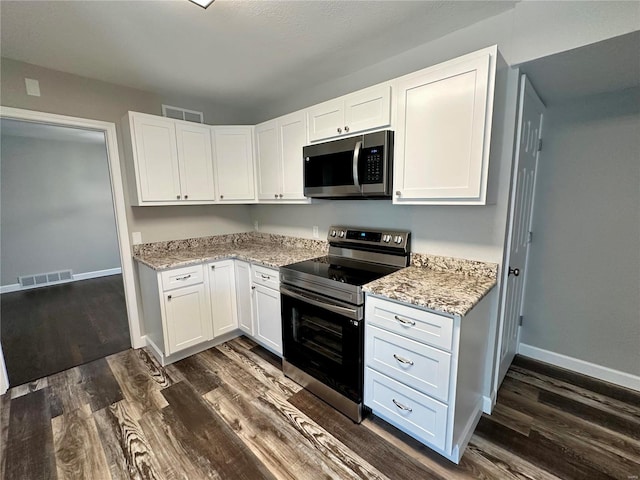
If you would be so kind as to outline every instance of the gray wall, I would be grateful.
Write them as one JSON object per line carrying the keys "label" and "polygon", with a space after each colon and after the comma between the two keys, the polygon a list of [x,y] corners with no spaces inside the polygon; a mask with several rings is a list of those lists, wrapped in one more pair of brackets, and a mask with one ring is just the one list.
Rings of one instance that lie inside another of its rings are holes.
{"label": "gray wall", "polygon": [[[127,182],[136,179],[127,179],[120,127],[122,117],[130,110],[160,115],[162,103],[203,111],[206,123],[217,124],[245,123],[246,114],[230,106],[216,105],[186,96],[182,97],[164,97],[151,93],[48,69],[2,57],[1,63],[2,79],[0,86],[1,105],[13,107],[112,122],[116,124],[127,206],[129,190]],[[127,217],[129,232],[138,231],[142,233],[143,242],[149,242],[244,231],[251,229],[248,207],[243,205],[231,206],[127,207]],[[39,79],[42,97],[26,96],[24,77]]]}
{"label": "gray wall", "polygon": [[70,269],[76,274],[120,267],[120,261],[105,144],[76,142],[3,135],[1,139],[0,161],[1,198],[2,208],[0,213],[1,233],[1,285],[17,284],[17,276]]}
{"label": "gray wall", "polygon": [[640,89],[588,97],[575,102],[549,108],[545,119],[544,146],[539,163],[533,222],[534,241],[531,246],[521,341],[526,344],[632,374],[640,375]]}

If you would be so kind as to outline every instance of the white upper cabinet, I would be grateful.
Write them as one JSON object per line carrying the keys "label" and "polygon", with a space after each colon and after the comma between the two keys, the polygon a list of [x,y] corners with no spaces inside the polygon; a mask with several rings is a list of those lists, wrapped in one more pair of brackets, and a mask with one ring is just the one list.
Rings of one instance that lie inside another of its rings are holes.
{"label": "white upper cabinet", "polygon": [[256,161],[258,180],[258,199],[262,202],[271,202],[275,203],[288,202],[307,203],[308,199],[303,195],[303,161],[302,150],[306,142],[306,117],[304,112],[296,112],[256,126]]}
{"label": "white upper cabinet", "polygon": [[212,127],[216,189],[219,202],[230,203],[247,203],[255,200],[253,147],[252,148],[253,126],[226,126],[224,127]]}
{"label": "white upper cabinet", "polygon": [[130,114],[131,134],[134,141],[135,173],[137,184],[137,194],[139,202],[174,202],[181,199],[181,193],[178,158],[176,142],[175,121],[168,119],[151,115],[135,114]]}
{"label": "white upper cabinet", "polygon": [[387,83],[367,88],[342,97],[308,108],[308,132],[309,141],[313,142],[339,136],[347,136],[362,131],[388,127],[391,122],[391,85]]}
{"label": "white upper cabinet", "polygon": [[395,127],[394,187],[394,204],[486,204],[487,185],[497,51],[495,46],[408,75],[397,80],[397,121]]}
{"label": "white upper cabinet", "polygon": [[176,133],[178,156],[180,163],[180,181],[182,197],[185,201],[215,201],[215,196],[210,127],[196,124],[176,123]]}

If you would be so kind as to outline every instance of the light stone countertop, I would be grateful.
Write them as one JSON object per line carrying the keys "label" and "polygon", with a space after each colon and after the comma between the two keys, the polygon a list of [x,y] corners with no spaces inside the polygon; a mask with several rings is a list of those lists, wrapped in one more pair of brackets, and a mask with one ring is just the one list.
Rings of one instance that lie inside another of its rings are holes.
{"label": "light stone countertop", "polygon": [[[464,316],[472,308],[496,285],[497,264],[424,254],[412,254],[411,266],[364,285],[364,291],[375,296],[394,300],[448,314]],[[134,259],[139,262],[157,271],[225,259],[238,259],[274,268],[321,256],[327,254],[328,244],[322,241],[251,232],[146,244],[134,246]]]}

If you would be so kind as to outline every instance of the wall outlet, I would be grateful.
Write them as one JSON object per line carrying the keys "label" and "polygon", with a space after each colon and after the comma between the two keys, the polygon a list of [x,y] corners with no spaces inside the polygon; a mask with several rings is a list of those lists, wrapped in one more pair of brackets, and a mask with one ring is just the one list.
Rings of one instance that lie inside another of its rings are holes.
{"label": "wall outlet", "polygon": [[27,95],[40,97],[41,96],[39,84],[39,81],[34,79],[26,78],[25,79],[25,83]]}
{"label": "wall outlet", "polygon": [[142,236],[141,232],[132,232],[132,241],[133,245],[138,245],[142,243]]}
{"label": "wall outlet", "polygon": [[313,238],[319,238],[319,231],[318,226],[313,226]]}
{"label": "wall outlet", "polygon": [[254,229],[256,232],[259,231],[259,223],[256,219],[253,223],[254,227]]}

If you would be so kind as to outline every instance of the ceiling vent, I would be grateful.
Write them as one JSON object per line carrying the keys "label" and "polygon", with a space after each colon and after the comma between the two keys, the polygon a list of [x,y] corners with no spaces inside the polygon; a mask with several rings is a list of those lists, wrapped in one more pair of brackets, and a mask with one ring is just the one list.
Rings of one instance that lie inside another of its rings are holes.
{"label": "ceiling vent", "polygon": [[162,104],[162,112],[163,116],[174,119],[182,120],[197,123],[204,123],[204,119],[203,112],[196,111],[184,109],[179,107],[175,107]]}

